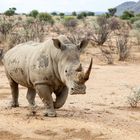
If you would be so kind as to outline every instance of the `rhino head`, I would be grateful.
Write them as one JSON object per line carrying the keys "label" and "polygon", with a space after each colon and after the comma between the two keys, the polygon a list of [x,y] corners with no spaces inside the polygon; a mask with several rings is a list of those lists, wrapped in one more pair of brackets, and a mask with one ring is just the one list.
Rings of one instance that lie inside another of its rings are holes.
{"label": "rhino head", "polygon": [[62,43],[59,39],[53,39],[54,46],[58,49],[59,49],[58,58],[58,69],[60,77],[62,81],[67,87],[71,95],[78,94],[84,94],[86,93],[86,89],[85,82],[89,79],[90,71],[91,73],[92,63],[92,58],[91,60],[88,68],[85,72],[84,70],[81,63],[80,62],[80,54],[81,50],[85,48],[87,45],[88,44],[88,40],[84,40],[79,43],[78,45],[72,44],[66,44]]}

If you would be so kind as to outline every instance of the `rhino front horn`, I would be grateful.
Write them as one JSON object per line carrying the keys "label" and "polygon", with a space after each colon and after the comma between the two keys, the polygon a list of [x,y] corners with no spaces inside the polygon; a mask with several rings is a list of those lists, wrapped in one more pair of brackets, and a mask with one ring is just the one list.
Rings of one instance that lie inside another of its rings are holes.
{"label": "rhino front horn", "polygon": [[90,64],[86,72],[85,73],[84,78],[86,82],[89,78],[89,77],[92,67],[93,59],[91,58]]}

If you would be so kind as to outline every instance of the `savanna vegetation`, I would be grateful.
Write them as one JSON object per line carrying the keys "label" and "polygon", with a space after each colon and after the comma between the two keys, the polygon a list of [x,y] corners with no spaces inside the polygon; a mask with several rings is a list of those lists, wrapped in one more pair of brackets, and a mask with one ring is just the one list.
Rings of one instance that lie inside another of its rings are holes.
{"label": "savanna vegetation", "polygon": [[70,38],[73,43],[78,43],[84,38],[88,39],[90,43],[89,45],[99,50],[100,55],[101,56],[97,57],[108,64],[114,64],[114,60],[123,61],[127,60],[130,58],[133,47],[132,42],[135,41],[135,45],[139,50],[140,40],[140,14],[135,15],[133,11],[125,11],[121,17],[115,16],[116,8],[110,8],[106,14],[96,16],[94,12],[84,12],[78,13],[74,11],[71,15],[67,15],[64,13],[58,13],[54,12],[50,13],[41,13],[34,9],[28,14],[16,14],[16,8],[10,8],[0,15],[0,46],[5,51],[10,48],[11,48],[17,44],[25,42],[32,40],[33,41],[37,41],[41,42],[45,40],[49,36],[57,36],[60,34],[65,34]]}
{"label": "savanna vegetation", "polygon": [[73,139],[90,140],[100,139],[125,140],[138,140],[140,137],[140,90],[139,86],[140,80],[140,14],[136,14],[132,11],[125,11],[120,17],[116,16],[117,8],[109,8],[107,12],[101,15],[97,15],[93,12],[81,12],[81,13],[74,11],[71,14],[55,12],[50,13],[40,12],[35,9],[32,10],[28,13],[18,14],[15,7],[13,7],[0,14],[0,61],[2,58],[4,53],[11,48],[18,44],[30,41],[41,42],[45,41],[49,37],[56,37],[60,35],[66,35],[72,43],[79,44],[81,40],[85,39],[89,40],[88,46],[82,51],[81,60],[84,71],[87,68],[90,58],[93,57],[93,65],[90,77],[87,83],[87,94],[83,95],[75,95],[73,96],[69,95],[67,102],[61,109],[57,110],[58,116],[56,119],[49,118],[42,116],[43,106],[38,95],[36,99],[37,106],[35,106],[35,111],[28,107],[25,98],[27,92],[25,88],[20,86],[20,107],[12,109],[8,107],[9,100],[11,97],[9,84],[4,71],[4,67],[0,66],[0,127],[0,140],[6,139],[13,140],[23,139],[28,140],[41,140],[52,139],[61,140]]}

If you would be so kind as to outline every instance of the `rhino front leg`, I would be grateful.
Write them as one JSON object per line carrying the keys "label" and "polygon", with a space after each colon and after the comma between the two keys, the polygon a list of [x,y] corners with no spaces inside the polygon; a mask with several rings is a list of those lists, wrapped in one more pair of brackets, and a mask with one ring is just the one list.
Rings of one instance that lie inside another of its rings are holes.
{"label": "rhino front leg", "polygon": [[68,96],[68,91],[67,87],[64,87],[61,92],[62,93],[56,94],[56,101],[54,103],[54,108],[56,108],[57,109],[62,107],[65,103]]}
{"label": "rhino front leg", "polygon": [[51,95],[51,92],[49,86],[45,85],[36,85],[36,90],[44,104],[45,108],[44,116],[45,114],[45,116],[54,117],[56,116],[56,112],[55,112],[53,103],[53,99]]}
{"label": "rhino front leg", "polygon": [[36,91],[32,88],[28,88],[27,94],[26,97],[28,101],[30,106],[32,107],[35,106],[35,101]]}

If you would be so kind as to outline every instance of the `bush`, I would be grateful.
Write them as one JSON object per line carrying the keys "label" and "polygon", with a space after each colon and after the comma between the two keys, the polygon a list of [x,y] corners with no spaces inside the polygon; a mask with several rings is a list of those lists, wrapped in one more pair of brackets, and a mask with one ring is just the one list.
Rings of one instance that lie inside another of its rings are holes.
{"label": "bush", "polygon": [[25,20],[23,24],[22,22],[22,25],[23,29],[20,35],[24,36],[23,37],[26,41],[31,40],[42,41],[43,39],[44,34],[46,25],[46,22],[45,21],[41,21],[37,19],[31,18],[29,18]]}
{"label": "bush", "polygon": [[82,15],[85,17],[87,17],[87,13],[85,12],[81,12],[81,16]]}
{"label": "bush", "polygon": [[133,28],[136,29],[140,29],[140,20],[136,21],[135,21],[133,25]]}
{"label": "bush", "polygon": [[29,16],[36,18],[39,13],[37,10],[32,10],[29,14]]}
{"label": "bush", "polygon": [[9,49],[20,43],[26,42],[29,41],[39,41],[39,42],[43,41],[45,34],[46,29],[47,31],[47,26],[49,26],[45,23],[47,22],[41,21],[39,21],[39,20],[32,17],[28,17],[23,20],[24,21],[19,21],[16,27],[15,25],[11,32],[7,34],[6,40],[8,47],[7,45],[8,49]]}
{"label": "bush", "polygon": [[125,20],[129,20],[131,18],[135,16],[133,11],[124,11],[122,16],[120,17]]}
{"label": "bush", "polygon": [[98,44],[99,45],[103,45],[107,40],[109,36],[109,35],[111,32],[108,18],[107,18],[104,16],[98,16],[97,18],[96,25],[94,22],[94,26],[92,28],[93,32],[91,36],[92,40]]}
{"label": "bush", "polygon": [[74,12],[72,12],[72,16],[77,16],[77,14],[74,10]]}
{"label": "bush", "polygon": [[140,88],[138,89],[132,89],[132,95],[128,97],[128,102],[132,108],[136,108],[138,103],[140,102]]}
{"label": "bush", "polygon": [[65,15],[65,13],[59,13],[59,15],[62,19]]}
{"label": "bush", "polygon": [[133,25],[134,31],[135,31],[134,34],[135,32],[134,36],[136,37],[138,45],[140,45],[140,20],[136,21],[135,21]]}
{"label": "bush", "polygon": [[4,15],[9,16],[13,16],[15,14],[16,8],[12,7],[14,8],[9,8],[8,10],[4,12]]}
{"label": "bush", "polygon": [[132,24],[137,21],[140,20],[140,17],[136,16],[134,18],[133,16],[130,20],[130,21]]}
{"label": "bush", "polygon": [[109,19],[107,20],[109,20],[109,24],[110,28],[112,31],[117,30],[119,30],[121,27],[121,23],[120,19],[113,17]]}
{"label": "bush", "polygon": [[87,12],[87,16],[94,16],[96,14],[93,12]]}
{"label": "bush", "polygon": [[0,32],[4,37],[5,40],[7,35],[8,34],[9,34],[13,27],[13,26],[12,22],[11,22],[5,18],[1,18],[0,21]]}
{"label": "bush", "polygon": [[103,57],[104,57],[107,62],[107,64],[113,64],[114,63],[113,52],[111,46],[112,48],[111,44],[108,44],[108,48],[103,46],[100,46],[99,48],[101,52]]}
{"label": "bush", "polygon": [[136,38],[139,51],[140,51],[140,30],[132,30],[131,34],[132,32],[132,36],[134,36]]}
{"label": "bush", "polygon": [[127,59],[130,54],[130,46],[128,44],[128,34],[123,34],[119,36],[118,37],[116,43],[117,48],[119,56],[119,61],[123,61]]}
{"label": "bush", "polygon": [[87,17],[87,13],[85,12],[81,12],[81,13],[77,15],[77,19],[82,19],[86,17]]}
{"label": "bush", "polygon": [[56,16],[57,16],[57,13],[56,12],[52,12],[51,15]]}
{"label": "bush", "polygon": [[138,17],[140,17],[140,13],[135,15]]}
{"label": "bush", "polygon": [[30,23],[30,25],[34,23],[36,20],[32,17],[28,17],[30,18],[27,18],[23,21],[22,26],[24,24],[29,25]]}
{"label": "bush", "polygon": [[54,24],[54,21],[51,15],[47,13],[40,13],[38,14],[38,18],[40,21],[44,21],[47,22],[51,24]]}
{"label": "bush", "polygon": [[79,14],[77,15],[77,19],[83,19],[85,17],[83,15]]}
{"label": "bush", "polygon": [[66,16],[64,19],[64,26],[69,27],[73,27],[73,28],[77,26],[78,22],[76,18],[75,20],[75,18],[70,16]]}
{"label": "bush", "polygon": [[117,10],[116,8],[111,8],[109,9],[108,10],[108,15],[110,16],[114,16]]}
{"label": "bush", "polygon": [[140,44],[140,32],[137,32],[136,36],[138,44],[139,46]]}

